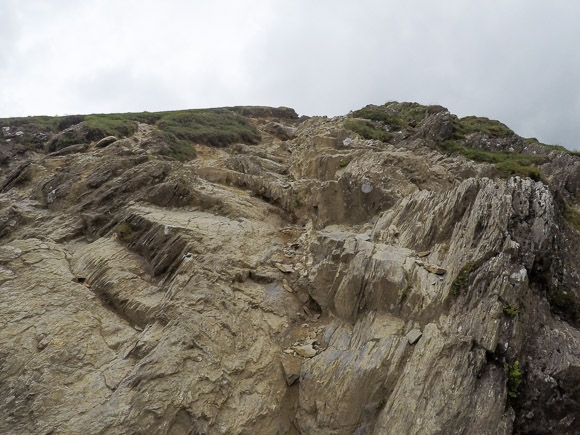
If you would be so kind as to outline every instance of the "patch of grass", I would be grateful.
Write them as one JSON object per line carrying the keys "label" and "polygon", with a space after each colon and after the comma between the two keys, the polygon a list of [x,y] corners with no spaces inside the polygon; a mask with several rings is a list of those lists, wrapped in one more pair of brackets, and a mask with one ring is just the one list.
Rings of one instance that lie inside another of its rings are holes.
{"label": "patch of grass", "polygon": [[349,165],[350,164],[350,160],[348,159],[341,159],[339,162],[339,167],[342,168],[343,168]]}
{"label": "patch of grass", "polygon": [[506,161],[496,164],[496,167],[499,171],[501,176],[506,177],[506,178],[515,175],[523,176],[524,177],[528,177],[535,181],[542,181],[541,172],[537,166],[527,165],[523,165],[516,161]]}
{"label": "patch of grass", "polygon": [[380,108],[365,107],[365,108],[352,112],[352,117],[366,119],[372,121],[379,122],[387,126],[391,129],[400,129],[405,125],[401,118],[390,115],[385,111]]}
{"label": "patch of grass", "polygon": [[349,119],[344,122],[344,128],[350,130],[366,139],[378,140],[384,142],[388,142],[392,138],[392,134],[384,129],[384,127],[381,123],[377,122],[368,121],[359,119]]}
{"label": "patch of grass", "polygon": [[126,243],[130,243],[136,238],[136,233],[132,227],[128,222],[124,222],[120,224],[115,228],[115,233],[118,239]]}
{"label": "patch of grass", "polygon": [[155,130],[151,133],[155,138],[164,142],[168,147],[159,153],[179,161],[189,161],[195,159],[197,155],[195,149],[191,143],[187,141],[179,139],[171,133],[164,132],[159,130]]}
{"label": "patch of grass", "polygon": [[507,316],[514,317],[518,315],[519,310],[517,306],[513,306],[509,305],[505,304],[507,305],[503,305],[503,311]]}
{"label": "patch of grass", "polygon": [[473,270],[475,269],[476,265],[474,262],[469,262],[463,266],[454,280],[451,285],[450,290],[450,294],[453,296],[457,296],[468,288],[469,282],[470,277]]}
{"label": "patch of grass", "polygon": [[541,181],[541,174],[538,166],[545,161],[545,157],[531,154],[512,153],[502,152],[495,152],[467,147],[455,138],[442,143],[442,148],[448,155],[459,154],[464,156],[471,160],[478,162],[482,162],[494,164],[498,171],[500,176],[507,178],[514,175],[518,175],[531,178],[535,181]]}
{"label": "patch of grass", "polygon": [[526,138],[525,137],[524,142],[528,144],[533,144],[538,145],[542,147],[547,148],[554,150],[563,152],[567,154],[578,156],[580,156],[580,152],[570,150],[560,145],[553,145],[547,144],[540,142],[537,138],[533,137],[531,138]]}
{"label": "patch of grass", "polygon": [[70,116],[65,116],[59,119],[56,125],[57,125],[57,131],[61,131],[72,126],[84,121],[86,116],[82,115],[68,115]]}
{"label": "patch of grass", "polygon": [[261,139],[259,132],[243,117],[227,109],[209,109],[207,110],[193,110],[170,112],[164,112],[156,124],[159,129],[167,133],[173,134],[176,138],[190,142],[214,146],[225,146],[239,142],[250,144],[258,144]]}
{"label": "patch of grass", "polygon": [[425,106],[415,103],[409,103],[401,105],[403,106],[399,112],[399,116],[402,121],[408,126],[414,127],[428,115],[430,110],[434,106]]}
{"label": "patch of grass", "polygon": [[[38,148],[42,147],[43,140],[39,140],[37,135],[46,135],[58,131],[58,124],[62,117],[38,116],[34,116],[32,117],[17,117],[0,119],[0,127],[10,127],[10,133],[14,134],[18,131],[20,131],[24,134],[11,139],[17,143],[21,144],[30,149]],[[0,132],[0,140],[4,137]]]}
{"label": "patch of grass", "polygon": [[89,115],[86,117],[84,122],[88,129],[86,138],[90,141],[97,140],[108,136],[127,137],[133,134],[137,131],[137,122],[120,115],[111,114],[113,115]]}
{"label": "patch of grass", "polygon": [[565,147],[558,145],[550,145],[542,143],[536,138],[525,138],[523,143],[537,145],[547,148],[560,151],[566,152],[570,151],[565,148]]}
{"label": "patch of grass", "polygon": [[64,117],[38,116],[33,116],[29,117],[20,117],[4,118],[0,119],[0,127],[28,128],[33,127],[38,130],[48,132],[56,131],[59,121]]}
{"label": "patch of grass", "polygon": [[519,366],[519,361],[515,361],[512,365],[504,364],[504,369],[507,376],[507,391],[510,398],[517,398],[519,395],[521,387],[523,382],[523,378],[522,373]]}
{"label": "patch of grass", "polygon": [[580,232],[580,212],[577,211],[566,204],[564,204],[563,215],[563,216],[568,223],[569,223],[571,227]]}
{"label": "patch of grass", "polygon": [[468,117],[459,118],[455,124],[456,136],[464,137],[469,134],[476,133],[484,133],[492,137],[503,137],[516,134],[511,129],[504,124],[498,121],[489,119],[485,117],[467,116]]}
{"label": "patch of grass", "polygon": [[57,133],[76,123],[81,117],[87,128],[83,138],[74,137],[64,138],[59,143],[59,148],[75,143],[98,140],[107,136],[127,137],[135,133],[137,129],[137,123],[144,123],[155,126],[162,131],[173,136],[172,142],[176,143],[176,153],[182,155],[190,153],[181,141],[192,143],[198,143],[213,146],[226,146],[230,144],[240,142],[248,144],[260,143],[261,137],[257,129],[244,117],[227,108],[220,109],[203,109],[162,112],[152,112],[105,114],[77,115],[62,117],[41,116],[21,118],[10,118],[0,119],[0,126],[21,127],[25,126],[30,130],[39,131],[47,133]]}
{"label": "patch of grass", "polygon": [[359,118],[380,123],[384,126],[387,126],[389,130],[399,130],[411,127],[415,127],[431,112],[443,109],[439,106],[426,106],[415,103],[405,103],[389,102],[381,106],[368,106],[353,112],[351,116],[355,118]]}

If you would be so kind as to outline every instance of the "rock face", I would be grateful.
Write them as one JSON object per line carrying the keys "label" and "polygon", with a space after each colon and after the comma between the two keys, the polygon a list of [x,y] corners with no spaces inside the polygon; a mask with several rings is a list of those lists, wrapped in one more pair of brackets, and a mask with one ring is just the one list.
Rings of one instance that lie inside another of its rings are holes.
{"label": "rock face", "polygon": [[[380,108],[371,106],[346,117],[302,119],[290,109],[231,108],[261,132],[262,142],[213,147],[193,143],[197,158],[183,163],[151,145],[157,128],[143,123],[123,137],[75,143],[86,127],[81,116],[64,124],[62,131],[43,135],[2,124],[0,207],[0,433],[191,434],[580,434],[580,156],[525,141],[506,128],[468,133],[444,107],[392,104]],[[532,155],[540,177],[501,173],[503,163],[477,162],[457,146],[501,156],[517,153],[514,159]],[[382,141],[358,135],[380,128]]]}

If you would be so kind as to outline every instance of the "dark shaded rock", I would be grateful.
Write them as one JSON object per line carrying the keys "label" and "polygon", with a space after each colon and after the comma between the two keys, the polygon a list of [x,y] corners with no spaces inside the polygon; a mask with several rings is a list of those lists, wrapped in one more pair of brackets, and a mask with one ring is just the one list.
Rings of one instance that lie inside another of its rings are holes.
{"label": "dark shaded rock", "polygon": [[281,140],[285,141],[293,139],[295,136],[295,128],[289,127],[276,122],[272,122],[264,126],[264,130],[269,133]]}
{"label": "dark shaded rock", "polygon": [[27,220],[26,216],[19,207],[13,206],[0,211],[0,239],[9,236],[15,232],[17,228],[24,224]]}
{"label": "dark shaded rock", "polygon": [[80,153],[86,151],[88,147],[88,144],[77,144],[75,145],[71,145],[54,152],[49,154],[50,156],[54,156],[55,157],[68,155],[76,153]]}
{"label": "dark shaded rock", "polygon": [[419,126],[419,129],[423,137],[434,142],[439,143],[451,138],[453,134],[453,124],[451,116],[449,112],[445,110],[446,111],[440,111],[424,119]]}
{"label": "dark shaded rock", "polygon": [[193,202],[192,192],[184,182],[180,180],[173,180],[166,183],[158,184],[149,188],[144,194],[144,198],[153,204],[164,207],[169,206],[176,207],[180,207],[192,204]]}
{"label": "dark shaded rock", "polygon": [[58,130],[60,131],[64,130],[85,120],[85,116],[83,115],[68,115],[70,116],[65,116],[59,121],[58,126]]}
{"label": "dark shaded rock", "polygon": [[31,178],[31,174],[28,169],[31,163],[30,161],[26,161],[16,167],[13,171],[8,174],[0,186],[0,192],[4,192],[10,190],[14,186],[29,180]]}
{"label": "dark shaded rock", "polygon": [[294,109],[289,108],[285,107],[274,108],[270,107],[248,106],[239,106],[230,108],[231,110],[240,114],[240,115],[252,118],[270,118],[290,120],[298,120],[298,116]]}

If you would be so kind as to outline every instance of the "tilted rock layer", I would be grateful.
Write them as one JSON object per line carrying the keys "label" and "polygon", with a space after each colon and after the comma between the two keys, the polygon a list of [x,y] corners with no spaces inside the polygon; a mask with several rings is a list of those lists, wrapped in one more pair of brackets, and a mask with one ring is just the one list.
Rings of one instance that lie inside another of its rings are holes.
{"label": "tilted rock layer", "polygon": [[[95,136],[80,117],[70,117],[59,132],[2,123],[0,171],[0,433],[131,434],[580,434],[580,235],[577,218],[580,204],[580,156],[523,139],[507,129],[465,131],[457,118],[441,107],[392,103],[336,118],[299,118],[291,109],[231,108],[232,113],[261,135],[221,146],[193,144],[197,157],[182,161],[170,153],[154,123],[138,122],[120,138]],[[504,159],[533,159],[534,171],[506,173]]]}

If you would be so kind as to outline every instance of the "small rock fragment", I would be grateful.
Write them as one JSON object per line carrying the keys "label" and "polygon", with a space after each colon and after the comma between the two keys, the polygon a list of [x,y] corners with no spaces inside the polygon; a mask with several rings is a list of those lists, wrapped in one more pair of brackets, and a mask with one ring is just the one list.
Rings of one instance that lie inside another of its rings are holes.
{"label": "small rock fragment", "polygon": [[442,275],[446,273],[447,271],[443,268],[435,265],[429,264],[419,260],[415,260],[415,263],[423,267],[428,271],[433,274]]}
{"label": "small rock fragment", "polygon": [[366,181],[362,183],[361,187],[361,191],[364,193],[368,193],[372,192],[373,188],[373,186],[370,182]]}
{"label": "small rock fragment", "polygon": [[422,336],[422,332],[418,329],[413,329],[407,333],[405,337],[411,345],[415,344],[421,337]]}
{"label": "small rock fragment", "polygon": [[393,224],[389,226],[388,231],[390,234],[391,235],[395,237],[399,236],[400,232],[400,231],[396,225]]}
{"label": "small rock fragment", "polygon": [[290,273],[294,272],[294,270],[292,266],[290,265],[279,263],[274,263],[274,266],[282,272],[285,273]]}
{"label": "small rock fragment", "polygon": [[317,355],[317,350],[313,347],[311,343],[307,343],[302,345],[294,346],[292,348],[297,354],[305,358],[311,358]]}
{"label": "small rock fragment", "polygon": [[293,291],[292,287],[291,287],[286,279],[285,278],[282,282],[282,285],[284,289],[290,293],[293,293]]}
{"label": "small rock fragment", "polygon": [[422,252],[417,252],[416,255],[417,257],[422,258],[427,256],[430,255],[431,251],[420,251]]}

